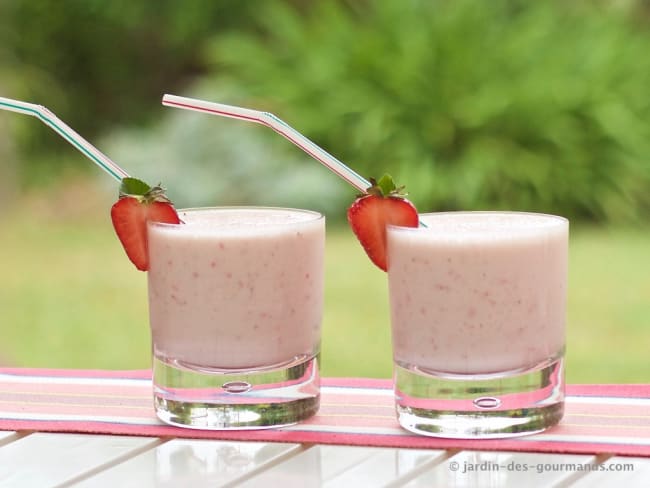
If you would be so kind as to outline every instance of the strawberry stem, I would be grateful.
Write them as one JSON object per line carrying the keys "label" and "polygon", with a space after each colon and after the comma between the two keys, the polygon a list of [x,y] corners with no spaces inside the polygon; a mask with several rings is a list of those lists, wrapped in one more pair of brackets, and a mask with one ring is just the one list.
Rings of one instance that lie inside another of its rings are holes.
{"label": "strawberry stem", "polygon": [[385,173],[378,181],[373,178],[369,178],[371,186],[366,189],[366,194],[384,198],[385,197],[398,197],[402,198],[407,195],[403,192],[404,186],[397,187],[391,175]]}

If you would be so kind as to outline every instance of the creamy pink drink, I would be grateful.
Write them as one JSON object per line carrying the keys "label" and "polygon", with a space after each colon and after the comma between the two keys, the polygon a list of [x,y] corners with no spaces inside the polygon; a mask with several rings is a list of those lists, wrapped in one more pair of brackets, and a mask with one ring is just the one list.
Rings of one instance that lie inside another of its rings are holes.
{"label": "creamy pink drink", "polygon": [[150,223],[148,229],[149,261],[149,302],[152,339],[154,404],[158,418],[173,425],[203,429],[255,429],[289,425],[312,416],[319,408],[320,391],[319,366],[320,331],[323,306],[323,269],[325,226],[324,217],[315,212],[291,209],[250,207],[226,208],[179,210],[180,224]]}
{"label": "creamy pink drink", "polygon": [[399,423],[408,430],[425,435],[458,438],[499,438],[538,432],[558,423],[564,412],[564,357],[568,254],[568,220],[550,215],[513,212],[452,212],[420,215],[421,226],[417,228],[389,227],[387,233],[387,252],[393,347],[396,409]]}
{"label": "creamy pink drink", "polygon": [[247,369],[264,368],[289,362],[301,357],[310,358],[318,352],[323,302],[324,218],[313,212],[285,209],[253,208],[180,210],[181,225],[153,224],[149,226],[149,305],[154,354],[158,359],[201,369]]}
{"label": "creamy pink drink", "polygon": [[388,236],[389,281],[395,361],[427,370],[452,373],[492,373],[530,367],[557,356],[564,349],[567,276],[567,253],[568,223],[565,219],[547,215],[520,213],[459,213],[424,214],[421,218],[427,228],[414,229],[396,228],[390,230]]}

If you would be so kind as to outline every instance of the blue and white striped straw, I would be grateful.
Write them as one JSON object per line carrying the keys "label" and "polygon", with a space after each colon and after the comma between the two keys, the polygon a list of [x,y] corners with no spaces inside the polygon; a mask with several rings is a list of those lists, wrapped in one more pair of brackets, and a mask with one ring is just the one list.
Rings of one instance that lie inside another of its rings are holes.
{"label": "blue and white striped straw", "polygon": [[110,159],[82,137],[50,111],[46,107],[21,101],[0,97],[0,109],[11,111],[28,115],[35,116],[51,128],[83,154],[90,159],[102,169],[114,178],[119,181],[130,175]]}

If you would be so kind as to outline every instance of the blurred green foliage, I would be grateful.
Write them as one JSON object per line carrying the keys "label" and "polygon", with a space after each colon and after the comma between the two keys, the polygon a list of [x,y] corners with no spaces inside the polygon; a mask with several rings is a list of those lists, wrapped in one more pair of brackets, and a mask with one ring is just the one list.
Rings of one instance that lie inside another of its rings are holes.
{"label": "blurred green foliage", "polygon": [[647,217],[650,210],[650,60],[650,23],[640,4],[596,2],[455,0],[447,1],[349,3],[348,8],[335,1],[322,1],[306,14],[283,4],[266,4],[257,17],[263,34],[255,37],[241,32],[215,38],[210,54],[221,83],[225,72],[237,83],[245,86],[255,104],[280,112],[314,139],[367,176],[391,172],[406,186],[421,210],[507,208],[561,213],[574,218],[617,221]]}
{"label": "blurred green foliage", "polygon": [[[206,39],[234,25],[245,23],[253,7],[252,3],[235,0],[145,1],[116,0],[108,2],[101,0],[0,0],[0,95],[45,105],[86,138],[90,139],[119,124],[149,123],[160,115],[160,98],[165,91],[178,90],[206,72],[199,48]],[[20,145],[30,155],[43,150],[51,151],[62,146],[47,131],[32,120],[17,120],[16,136]]]}
{"label": "blurred green foliage", "polygon": [[[210,139],[208,130],[217,123],[204,117],[196,136],[175,137],[168,131],[179,125],[158,120],[172,115],[159,105],[162,93],[198,94],[207,99],[250,106],[275,113],[363,175],[378,176],[387,170],[406,186],[420,210],[504,208],[559,213],[574,219],[617,222],[646,220],[650,214],[650,55],[650,8],[641,0],[610,1],[438,0],[349,0],[240,2],[236,0],[148,1],[139,2],[87,0],[6,0],[0,3],[0,16],[9,28],[0,30],[0,95],[37,102],[49,107],[87,138],[110,134],[115,127],[145,125],[152,136],[165,137],[166,151],[183,159],[183,168],[214,167],[215,161],[205,156],[220,143],[238,148],[213,153],[220,162],[220,179],[235,182],[245,196],[256,192],[240,174],[245,168],[249,176],[256,166],[240,158],[247,147],[254,148],[255,158],[264,158],[274,136],[236,135]],[[18,152],[50,152],[63,144],[36,123],[20,122],[16,131]],[[137,126],[127,135],[111,135],[106,152],[119,147],[122,155],[146,140],[153,152],[156,142]],[[272,169],[288,175],[299,155],[279,153]],[[323,181],[311,174],[292,185],[304,188],[302,201]],[[180,162],[161,157],[160,168]],[[333,201],[342,204],[350,196],[339,193]],[[213,202],[230,201],[227,192]],[[212,182],[202,172],[202,185]]]}

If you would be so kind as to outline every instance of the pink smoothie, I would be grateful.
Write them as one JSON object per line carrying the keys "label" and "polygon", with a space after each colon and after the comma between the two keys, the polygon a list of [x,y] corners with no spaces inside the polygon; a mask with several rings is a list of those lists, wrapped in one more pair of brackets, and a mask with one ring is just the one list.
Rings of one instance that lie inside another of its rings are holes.
{"label": "pink smoothie", "polygon": [[388,233],[388,272],[394,358],[396,362],[428,370],[458,374],[473,373],[479,374],[500,372],[533,366],[562,353],[565,341],[565,321],[568,256],[568,221],[560,217],[540,214],[509,212],[452,212],[420,215],[427,228],[412,229],[390,227]]}
{"label": "pink smoothie", "polygon": [[316,213],[297,209],[245,208],[202,209],[179,212],[182,225],[154,224],[149,225],[150,269],[148,273],[150,320],[154,353],[157,357],[171,359],[199,368],[248,369],[288,362],[303,355],[309,357],[318,352],[323,303],[324,218]]}

